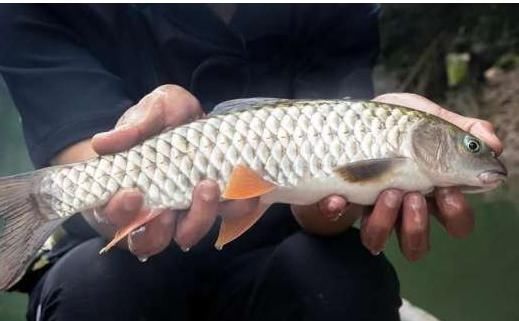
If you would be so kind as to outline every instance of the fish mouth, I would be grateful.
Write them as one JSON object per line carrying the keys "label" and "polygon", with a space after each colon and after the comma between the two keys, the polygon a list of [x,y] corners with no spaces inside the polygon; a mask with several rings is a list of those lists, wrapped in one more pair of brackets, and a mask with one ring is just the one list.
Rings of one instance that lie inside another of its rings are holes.
{"label": "fish mouth", "polygon": [[492,190],[496,188],[506,181],[507,175],[506,170],[490,170],[482,173],[477,176],[477,177],[481,185],[465,185],[459,186],[462,192],[467,193],[479,193],[486,192]]}
{"label": "fish mouth", "polygon": [[483,186],[495,186],[499,185],[505,181],[506,181],[507,176],[507,172],[504,168],[503,170],[492,170],[486,171],[482,173],[477,176],[479,180]]}

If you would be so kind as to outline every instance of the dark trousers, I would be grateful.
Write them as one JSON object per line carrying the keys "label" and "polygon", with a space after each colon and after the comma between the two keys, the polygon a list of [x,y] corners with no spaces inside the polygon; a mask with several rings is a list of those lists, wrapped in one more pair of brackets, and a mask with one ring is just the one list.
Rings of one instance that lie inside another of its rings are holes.
{"label": "dark trousers", "polygon": [[128,252],[117,249],[101,256],[97,253],[106,242],[98,238],[86,241],[69,252],[54,265],[39,282],[30,295],[28,319],[40,321],[55,320],[95,321],[116,320],[134,321],[150,320],[154,321],[165,320],[183,321],[188,320],[242,321],[309,320],[329,321],[336,320],[365,320],[388,321],[399,320],[398,313],[400,302],[398,281],[394,270],[383,254],[374,257],[361,245],[358,230],[353,229],[339,236],[327,238],[314,237],[301,232],[295,232],[279,243],[251,249],[230,246],[222,251],[217,251],[208,244],[199,246],[186,253],[173,246],[143,264]]}

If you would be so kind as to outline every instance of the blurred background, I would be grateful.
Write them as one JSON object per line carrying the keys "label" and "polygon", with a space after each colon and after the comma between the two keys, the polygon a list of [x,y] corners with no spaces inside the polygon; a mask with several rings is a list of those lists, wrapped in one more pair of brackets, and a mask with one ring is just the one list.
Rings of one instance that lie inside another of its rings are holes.
{"label": "blurred background", "polygon": [[[456,5],[438,4],[425,5],[391,4],[382,5],[381,26],[382,51],[374,76],[377,93],[404,91],[421,94],[459,113],[493,120],[506,147],[503,157],[512,175],[507,186],[489,195],[469,197],[477,216],[475,232],[466,240],[451,240],[436,222],[431,231],[432,250],[426,258],[416,263],[409,263],[400,255],[397,243],[393,238],[386,251],[399,273],[402,295],[415,304],[431,312],[442,321],[515,321],[519,320],[519,252],[519,205],[517,177],[519,173],[519,49],[519,5],[467,4]],[[0,78],[0,176],[23,172],[31,168],[21,131],[19,117],[10,99],[4,84]],[[19,293],[0,294],[0,321],[13,321],[24,320],[27,298]]]}

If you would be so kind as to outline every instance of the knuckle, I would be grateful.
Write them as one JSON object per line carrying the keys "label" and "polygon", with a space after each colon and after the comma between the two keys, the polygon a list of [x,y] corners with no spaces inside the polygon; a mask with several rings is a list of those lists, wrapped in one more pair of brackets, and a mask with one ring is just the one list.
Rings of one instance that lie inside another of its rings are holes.
{"label": "knuckle", "polygon": [[243,209],[243,213],[249,213],[256,209],[257,207],[257,201],[245,200],[247,201],[243,201],[242,205]]}
{"label": "knuckle", "polygon": [[190,120],[194,120],[202,115],[203,111],[197,98],[184,88],[180,86],[171,84],[166,84],[168,85],[163,85],[155,89],[153,93],[159,97],[161,103],[165,109],[171,107],[173,102],[177,104],[181,104],[183,108],[171,108],[174,113],[176,118],[180,117],[181,119]]}
{"label": "knuckle", "polygon": [[387,190],[383,192],[382,197],[383,202],[385,206],[389,209],[393,210],[399,208],[402,200],[402,192],[397,190],[391,189],[392,190]]}
{"label": "knuckle", "polygon": [[205,180],[201,182],[200,182],[198,186],[198,191],[201,195],[202,200],[207,202],[216,200],[218,197],[220,193],[218,184],[215,181],[211,180]]}
{"label": "knuckle", "polygon": [[389,224],[385,224],[381,222],[372,222],[367,224],[369,225],[367,229],[367,230],[369,234],[378,235],[386,235],[390,233],[392,226],[389,226]]}
{"label": "knuckle", "polygon": [[407,209],[412,212],[416,216],[420,216],[420,214],[426,212],[427,210],[427,203],[424,197],[419,193],[410,193],[405,196],[404,200],[404,204]]}
{"label": "knuckle", "polygon": [[180,86],[173,84],[166,84],[158,87],[153,91],[162,95],[174,96],[186,91],[185,89]]}
{"label": "knuckle", "polygon": [[425,236],[427,229],[425,225],[423,224],[411,224],[411,225],[407,227],[404,231],[404,232],[411,243],[415,244],[419,243],[421,238]]}

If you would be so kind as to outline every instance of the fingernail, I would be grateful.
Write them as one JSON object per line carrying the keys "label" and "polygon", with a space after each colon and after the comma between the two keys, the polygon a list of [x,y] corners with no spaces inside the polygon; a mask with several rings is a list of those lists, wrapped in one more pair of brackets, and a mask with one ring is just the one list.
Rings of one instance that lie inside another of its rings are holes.
{"label": "fingernail", "polygon": [[332,201],[329,202],[328,207],[328,211],[334,213],[338,212],[340,209],[340,204],[338,204],[338,202],[332,200]]}
{"label": "fingernail", "polygon": [[129,127],[129,125],[134,125],[141,121],[145,118],[145,112],[144,108],[139,105],[136,105],[127,110],[116,125],[116,129],[121,129],[125,127]]}
{"label": "fingernail", "polygon": [[98,133],[93,136],[93,139],[103,138],[110,135],[111,131],[106,131],[108,132],[102,132]]}
{"label": "fingernail", "polygon": [[185,253],[189,252],[190,251],[190,247],[181,247],[181,250]]}
{"label": "fingernail", "polygon": [[123,125],[118,125],[112,130],[106,133],[109,134],[115,132],[122,131],[126,130],[132,127],[134,127],[133,125],[127,124],[121,124]]}
{"label": "fingernail", "polygon": [[423,196],[422,195],[414,194],[414,193],[407,196],[407,201],[408,201],[411,208],[416,211],[425,206],[425,200]]}
{"label": "fingernail", "polygon": [[497,136],[486,127],[480,122],[478,120],[470,129],[470,133],[474,135],[475,136],[480,136],[478,137],[485,136],[492,136],[496,138],[497,140]]}
{"label": "fingernail", "polygon": [[199,185],[200,190],[200,194],[199,195],[202,201],[207,202],[211,202],[215,200],[217,196],[215,192],[215,183],[208,181],[204,181]]}
{"label": "fingernail", "polygon": [[128,244],[128,249],[131,251],[129,252],[135,253],[135,242],[137,242],[137,239],[142,237],[146,230],[146,228],[144,225],[131,232],[130,233],[127,238]]}
{"label": "fingernail", "polygon": [[200,195],[201,199],[205,202],[210,202],[214,200],[214,194],[210,192],[202,192]]}
{"label": "fingernail", "polygon": [[338,213],[333,217],[331,219],[333,222],[337,221],[344,215],[344,211],[342,211]]}
{"label": "fingernail", "polygon": [[375,256],[376,256],[380,255],[382,251],[376,251],[370,250],[371,254]]}
{"label": "fingernail", "polygon": [[148,261],[149,257],[145,256],[137,256],[137,259],[142,263],[144,263]]}
{"label": "fingernail", "polygon": [[375,252],[375,251],[371,249],[375,248],[373,247],[374,241],[375,241],[373,236],[368,232],[370,231],[366,231],[363,236],[362,238],[362,242],[364,245],[364,247],[368,249],[371,253]]}
{"label": "fingernail", "polygon": [[95,219],[98,223],[109,223],[108,219],[103,216],[103,215],[99,213],[101,212],[97,210],[99,209],[94,208],[92,212]]}

